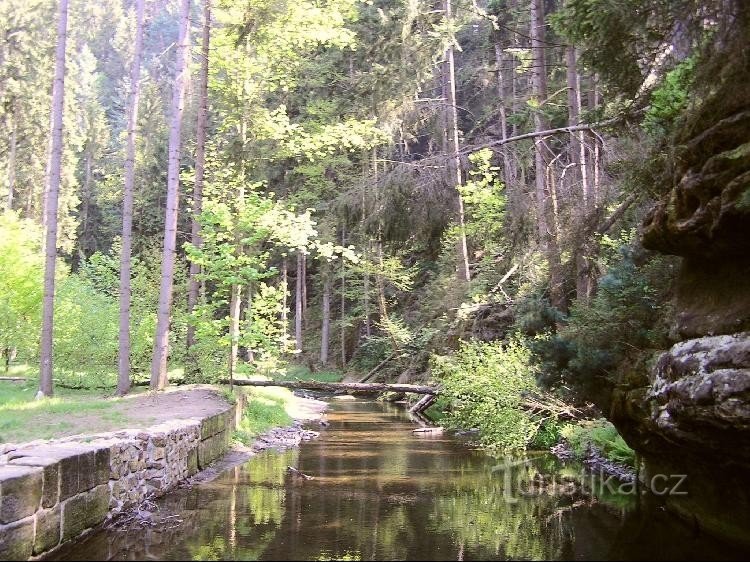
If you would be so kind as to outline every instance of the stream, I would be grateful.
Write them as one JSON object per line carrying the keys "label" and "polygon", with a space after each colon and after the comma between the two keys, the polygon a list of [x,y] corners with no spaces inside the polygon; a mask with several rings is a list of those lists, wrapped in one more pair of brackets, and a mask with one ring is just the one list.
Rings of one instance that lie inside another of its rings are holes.
{"label": "stream", "polygon": [[[57,560],[190,560],[213,559],[268,560],[366,560],[575,559],[579,560],[648,559],[744,559],[746,555],[689,529],[660,508],[636,504],[634,494],[608,493],[606,482],[582,475],[579,467],[562,464],[550,454],[542,453],[508,459],[495,459],[449,434],[415,436],[415,426],[401,407],[377,402],[332,400],[328,416],[330,426],[322,428],[319,439],[301,444],[300,448],[283,452],[267,451],[205,483],[177,491],[158,501],[160,516],[174,515],[158,527],[100,530],[55,554]],[[314,477],[308,481],[287,471],[287,465]]]}

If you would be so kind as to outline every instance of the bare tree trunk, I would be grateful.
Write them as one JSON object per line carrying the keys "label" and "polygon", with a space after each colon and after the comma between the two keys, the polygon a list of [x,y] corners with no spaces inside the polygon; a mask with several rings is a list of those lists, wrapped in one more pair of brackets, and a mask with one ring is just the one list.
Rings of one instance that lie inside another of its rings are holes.
{"label": "bare tree trunk", "polygon": [[[247,288],[247,298],[244,317],[244,323],[248,331],[252,330],[253,316],[253,305],[254,295],[253,286],[250,284]],[[249,345],[246,349],[246,359],[248,363],[253,363],[255,360],[254,350]]]}
{"label": "bare tree trunk", "polygon": [[[506,87],[504,73],[504,60],[502,48],[500,44],[496,42],[495,47],[495,61],[497,69],[497,89],[499,101],[499,110],[501,134],[501,140],[507,139],[507,130]],[[501,153],[503,160],[503,180],[507,186],[515,182],[515,168],[512,160],[509,154],[509,147],[502,145]]]}
{"label": "bare tree trunk", "polygon": [[118,375],[117,395],[122,396],[128,393],[131,387],[130,374],[130,356],[131,350],[130,327],[132,230],[134,198],[134,188],[136,137],[139,101],[139,85],[142,47],[145,0],[136,0],[136,25],[133,58],[130,75],[130,90],[128,104],[126,154],[124,170],[122,244],[120,271],[119,348]]}
{"label": "bare tree trunk", "polygon": [[[546,172],[544,153],[544,140],[541,136],[535,139],[534,161],[535,165],[535,190],[537,221],[539,239],[547,258],[550,278],[550,300],[552,305],[559,308],[564,308],[562,289],[560,258],[555,233],[548,223],[547,216],[547,188],[545,180]],[[530,30],[532,57],[532,95],[537,104],[542,104],[546,97],[547,84],[546,75],[546,62],[544,42],[544,32],[545,26],[542,0],[531,0],[530,11]],[[534,122],[536,131],[541,131],[546,128],[540,107],[534,111]]]}
{"label": "bare tree trunk", "polygon": [[303,280],[304,262],[302,251],[300,250],[297,256],[296,292],[295,297],[295,329],[296,351],[301,354],[303,348],[302,331],[302,317],[303,313],[302,296],[303,292],[302,287]]}
{"label": "bare tree trunk", "polygon": [[[577,55],[575,46],[567,46],[566,51],[566,59],[569,125],[574,127],[580,124],[581,103],[580,78],[577,69]],[[585,154],[584,131],[570,132],[570,159],[575,164],[576,172],[575,176],[581,183],[581,190],[584,204],[582,208],[588,210],[591,200]]]}
{"label": "bare tree trunk", "polygon": [[174,266],[176,250],[176,236],[179,205],[179,177],[181,126],[189,58],[189,0],[181,0],[181,9],[177,59],[177,70],[174,82],[172,102],[172,112],[170,129],[167,197],[165,216],[165,226],[160,293],[151,372],[151,389],[163,389],[168,384],[167,369],[170,325],[173,291]]}
{"label": "bare tree trunk", "polygon": [[306,329],[306,318],[308,305],[307,290],[307,281],[306,277],[307,267],[307,258],[306,254],[303,254],[302,259],[302,315],[303,323]]}
{"label": "bare tree trunk", "polygon": [[51,138],[47,174],[48,182],[45,199],[46,228],[45,245],[45,269],[40,358],[40,384],[38,396],[53,396],[53,333],[55,280],[59,192],[61,176],[61,166],[63,143],[63,125],[65,62],[67,34],[68,0],[59,0],[59,5],[55,62],[55,72],[52,90],[51,125]]}
{"label": "bare tree trunk", "polygon": [[241,286],[238,284],[232,284],[231,289],[229,319],[230,350],[228,366],[230,381],[234,381],[234,374],[236,370],[238,358],[239,340],[240,313],[241,307]]}
{"label": "bare tree trunk", "polygon": [[[191,244],[198,249],[202,244],[200,225],[196,217],[202,212],[202,197],[205,163],[205,148],[208,108],[208,95],[207,90],[210,47],[211,12],[211,0],[204,0],[204,14],[202,38],[201,65],[198,93],[200,101],[197,119],[195,165],[195,179],[193,195],[191,234]],[[191,262],[189,270],[187,313],[191,315],[198,301],[199,291],[198,276],[200,272],[200,267],[197,263]],[[195,326],[192,322],[188,324],[186,338],[186,345],[189,350],[195,343]]]}
{"label": "bare tree trunk", "polygon": [[[592,134],[590,136],[593,147],[591,158],[591,163],[589,167],[591,174],[591,178],[592,204],[595,209],[599,206],[600,190],[600,162],[601,154],[599,138],[596,135]],[[597,82],[597,78],[595,75],[591,77],[591,87],[588,93],[588,104],[589,110],[594,110],[598,107],[600,102],[599,97],[599,92]]]}
{"label": "bare tree trunk", "polygon": [[[346,274],[345,261],[342,255],[341,260],[340,279],[341,277],[340,298],[340,334],[341,356],[341,363],[343,369],[346,366],[347,362],[346,335]],[[342,227],[341,238],[341,243],[342,247],[346,247],[346,231],[345,227]]]}
{"label": "bare tree trunk", "polygon": [[[570,157],[577,170],[577,178],[580,182],[581,186],[582,205],[578,206],[575,211],[577,222],[579,226],[580,236],[575,252],[576,280],[576,297],[579,302],[588,302],[590,294],[590,278],[589,241],[586,234],[586,227],[585,222],[590,213],[593,203],[588,174],[588,160],[585,148],[585,139],[583,130],[570,133]],[[576,126],[580,124],[581,102],[580,77],[577,68],[577,54],[574,46],[567,46],[566,51],[566,60],[568,95],[569,126]]]}
{"label": "bare tree trunk", "polygon": [[[459,150],[460,150],[457,114],[455,79],[454,50],[452,45],[446,49],[443,76],[443,96],[445,100],[445,120],[447,143],[444,151],[450,155],[448,167],[449,177],[449,185],[456,189],[455,200],[456,209],[455,216],[459,230],[459,239],[457,243],[457,277],[459,281],[470,281],[470,275],[467,243],[464,222],[464,208],[462,196],[458,190],[462,183]],[[450,22],[452,18],[451,0],[444,0],[444,17],[446,22]]]}
{"label": "bare tree trunk", "polygon": [[8,116],[12,124],[8,151],[7,174],[7,210],[13,210],[13,204],[16,179],[16,164],[17,142],[17,130],[18,126],[17,121],[17,116],[13,110]]}
{"label": "bare tree trunk", "polygon": [[324,366],[328,364],[329,352],[330,326],[330,311],[331,289],[331,282],[326,265],[326,269],[323,273],[322,317],[321,338],[320,363]]}
{"label": "bare tree trunk", "polygon": [[282,263],[282,288],[283,294],[282,299],[281,321],[283,328],[283,334],[285,338],[288,334],[288,258],[284,256]]}

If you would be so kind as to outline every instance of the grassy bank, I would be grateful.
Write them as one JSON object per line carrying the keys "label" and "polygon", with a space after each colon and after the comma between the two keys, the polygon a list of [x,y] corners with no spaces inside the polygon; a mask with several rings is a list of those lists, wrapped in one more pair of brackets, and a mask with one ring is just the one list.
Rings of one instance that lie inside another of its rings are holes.
{"label": "grassy bank", "polygon": [[38,439],[47,439],[76,433],[104,431],[122,426],[129,420],[118,408],[119,400],[105,397],[102,391],[57,389],[55,397],[35,400],[37,389],[36,380],[32,384],[26,383],[0,381],[0,442],[20,442]]}

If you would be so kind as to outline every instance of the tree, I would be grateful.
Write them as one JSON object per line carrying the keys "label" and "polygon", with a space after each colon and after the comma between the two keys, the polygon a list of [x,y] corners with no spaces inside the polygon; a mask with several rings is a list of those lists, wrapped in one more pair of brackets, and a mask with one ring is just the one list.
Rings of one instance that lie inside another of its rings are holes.
{"label": "tree", "polygon": [[[467,242],[464,221],[464,210],[463,201],[459,190],[462,183],[462,177],[459,153],[460,148],[457,112],[453,36],[445,52],[445,60],[443,64],[442,86],[444,102],[444,114],[443,118],[444,126],[445,152],[449,157],[447,169],[448,173],[448,183],[455,192],[455,217],[458,228],[457,255],[457,265],[456,272],[458,281],[469,281],[470,277]],[[452,11],[451,0],[443,0],[444,17],[447,23],[452,23]]]}
{"label": "tree", "polygon": [[[556,225],[548,220],[548,205],[551,198],[547,196],[548,188],[546,182],[545,141],[544,137],[537,137],[534,141],[534,160],[535,190],[538,238],[546,256],[549,270],[550,303],[555,307],[564,308],[564,297],[562,293],[562,280],[560,276],[560,257],[557,242]],[[547,89],[545,42],[544,4],[542,0],[531,0],[530,11],[531,63],[532,67],[531,90],[534,107],[534,123],[535,131],[539,132],[546,129],[541,107],[546,103]]]}
{"label": "tree", "polygon": [[[191,228],[191,244],[198,249],[201,244],[200,225],[196,217],[202,212],[203,185],[205,166],[205,150],[208,108],[208,79],[210,48],[211,14],[211,0],[204,0],[204,15],[202,39],[200,77],[198,89],[199,105],[196,135],[195,173],[192,210],[193,216]],[[192,313],[198,300],[199,286],[198,276],[200,269],[196,262],[191,262],[189,271],[188,300],[188,314]],[[195,324],[189,323],[187,330],[186,344],[189,350],[195,343]]]}
{"label": "tree", "polygon": [[63,145],[63,118],[65,87],[65,74],[68,8],[68,0],[59,0],[58,9],[57,43],[55,58],[55,72],[52,90],[50,147],[47,173],[48,181],[45,193],[45,214],[46,218],[45,247],[45,269],[40,358],[40,384],[38,396],[53,396],[53,341],[55,274],[57,257],[58,205]]}
{"label": "tree", "polygon": [[151,381],[150,385],[152,389],[162,389],[168,384],[167,369],[175,261],[177,224],[179,205],[179,173],[182,118],[189,59],[189,14],[190,4],[189,0],[181,0],[180,26],[177,50],[177,58],[171,106],[171,117],[169,141],[169,160],[167,182],[167,200],[165,214],[164,236],[162,262],[162,271],[153,356],[151,370]]}
{"label": "tree", "polygon": [[130,82],[127,116],[127,135],[124,177],[123,201],[122,240],[120,280],[120,304],[118,382],[117,394],[121,396],[130,390],[130,355],[131,351],[130,332],[131,284],[132,231],[137,123],[138,115],[142,44],[143,40],[144,10],[145,0],[136,0],[136,22],[133,58],[131,65]]}

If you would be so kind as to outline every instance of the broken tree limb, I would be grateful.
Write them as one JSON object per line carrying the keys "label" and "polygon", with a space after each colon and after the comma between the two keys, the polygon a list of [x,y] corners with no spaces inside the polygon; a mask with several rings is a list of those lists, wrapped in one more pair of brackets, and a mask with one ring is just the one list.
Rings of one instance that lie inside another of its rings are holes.
{"label": "broken tree limb", "polygon": [[410,408],[409,412],[412,414],[420,415],[436,401],[436,396],[434,395],[428,394],[423,397],[415,404]]}
{"label": "broken tree limb", "polygon": [[621,116],[596,123],[561,127],[550,129],[531,132],[493,141],[479,145],[468,146],[459,152],[459,154],[467,154],[485,148],[491,148],[504,145],[510,143],[542,136],[548,136],[563,133],[569,133],[579,131],[589,131],[615,124],[623,120]]}
{"label": "broken tree limb", "polygon": [[[407,384],[363,383],[333,383],[313,381],[284,381],[254,380],[234,379],[234,385],[241,386],[250,386],[267,387],[274,386],[300,390],[338,391],[353,392],[399,392],[432,395],[438,395],[440,391],[437,387]],[[229,380],[223,380],[221,384],[228,384]]]}
{"label": "broken tree limb", "polygon": [[382,361],[367,373],[359,382],[364,383],[367,381],[383,367],[387,363],[396,355],[396,351],[392,352],[387,358]]}

